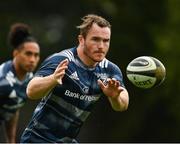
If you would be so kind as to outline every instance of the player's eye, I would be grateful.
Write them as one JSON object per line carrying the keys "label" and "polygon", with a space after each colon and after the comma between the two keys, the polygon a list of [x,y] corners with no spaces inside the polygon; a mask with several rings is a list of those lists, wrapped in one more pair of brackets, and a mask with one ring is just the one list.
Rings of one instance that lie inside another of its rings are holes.
{"label": "player's eye", "polygon": [[108,41],[109,43],[109,39],[103,39],[103,42],[107,43]]}
{"label": "player's eye", "polygon": [[93,37],[92,40],[96,42],[100,42],[101,40],[101,39],[97,37]]}
{"label": "player's eye", "polygon": [[32,52],[27,51],[28,52],[25,52],[26,57],[27,56],[29,56],[33,55]]}

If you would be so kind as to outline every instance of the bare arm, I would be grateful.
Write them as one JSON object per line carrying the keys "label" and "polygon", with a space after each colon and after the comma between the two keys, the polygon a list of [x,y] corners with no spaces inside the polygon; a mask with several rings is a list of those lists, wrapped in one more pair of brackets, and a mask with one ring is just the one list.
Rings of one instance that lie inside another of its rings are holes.
{"label": "bare arm", "polygon": [[29,83],[27,87],[27,91],[26,89],[27,94],[30,99],[39,99],[47,95],[58,83],[62,84],[62,79],[65,73],[66,68],[67,69],[68,62],[67,58],[66,60],[63,60],[57,67],[54,73],[48,76],[44,77],[34,77]]}
{"label": "bare arm", "polygon": [[111,104],[112,108],[116,111],[122,111],[127,110],[129,103],[129,96],[127,90],[125,88],[121,87],[119,81],[118,81],[114,79],[108,79],[108,84],[106,85],[105,86],[101,80],[98,80],[98,82],[101,88],[104,93],[108,98]]}
{"label": "bare arm", "polygon": [[127,90],[124,88],[123,89],[117,97],[108,97],[109,101],[110,101],[111,105],[112,106],[114,110],[118,111],[122,111],[127,110],[129,102],[129,98]]}
{"label": "bare arm", "polygon": [[5,122],[6,131],[7,135],[7,142],[10,143],[16,143],[16,136],[17,126],[19,118],[19,110],[17,110],[13,117],[8,121]]}
{"label": "bare arm", "polygon": [[49,75],[51,76],[41,77],[36,77],[31,80],[28,85],[27,88],[26,93],[27,91],[27,96],[31,99],[39,99],[47,95],[52,89],[53,88],[55,87],[57,83],[53,77],[53,75]]}

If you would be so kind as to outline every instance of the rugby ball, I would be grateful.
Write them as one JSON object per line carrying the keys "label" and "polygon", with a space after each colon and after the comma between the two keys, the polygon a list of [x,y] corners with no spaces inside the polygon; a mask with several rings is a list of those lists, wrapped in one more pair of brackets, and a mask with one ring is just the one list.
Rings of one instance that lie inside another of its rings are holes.
{"label": "rugby ball", "polygon": [[161,61],[160,61],[156,58],[149,56],[141,56],[132,60],[128,65],[126,69],[126,73],[127,77],[129,80],[131,82],[137,87],[146,89],[158,86],[164,81],[166,75],[166,71],[165,67],[162,63]]}

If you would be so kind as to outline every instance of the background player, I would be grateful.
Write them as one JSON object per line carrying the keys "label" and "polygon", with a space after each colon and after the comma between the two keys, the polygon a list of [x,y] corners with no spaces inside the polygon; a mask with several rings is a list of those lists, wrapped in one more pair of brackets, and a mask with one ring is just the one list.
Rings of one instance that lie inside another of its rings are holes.
{"label": "background player", "polygon": [[21,138],[21,142],[29,143],[34,142],[77,142],[76,138],[83,123],[89,115],[93,106],[102,95],[105,95],[109,100],[114,110],[119,111],[123,111],[128,108],[129,98],[128,93],[124,86],[122,74],[119,68],[114,64],[105,58],[106,55],[109,49],[111,32],[111,26],[109,22],[100,16],[94,15],[87,15],[82,19],[83,23],[78,27],[80,30],[80,35],[78,36],[79,44],[78,46],[57,53],[47,58],[42,64],[35,77],[29,82],[27,89],[28,98],[35,99],[43,98],[35,110],[33,117],[28,126],[25,130]]}
{"label": "background player", "polygon": [[[15,143],[16,141],[16,132],[19,114],[19,108],[21,108],[24,104],[26,100],[27,96],[26,95],[26,88],[29,81],[32,77],[33,75],[32,71],[34,71],[39,61],[40,56],[39,58],[40,50],[39,45],[31,34],[29,26],[23,23],[16,23],[12,25],[10,30],[8,39],[13,49],[13,60],[10,60],[5,62],[0,65],[0,118],[1,130],[4,132],[1,132],[1,139],[4,135],[6,142]],[[1,142],[5,142],[5,140],[1,140]]]}

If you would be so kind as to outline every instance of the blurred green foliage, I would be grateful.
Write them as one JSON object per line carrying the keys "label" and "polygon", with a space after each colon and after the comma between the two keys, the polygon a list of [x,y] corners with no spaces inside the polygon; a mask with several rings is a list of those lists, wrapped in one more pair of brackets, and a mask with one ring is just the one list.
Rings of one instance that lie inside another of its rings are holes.
{"label": "blurred green foliage", "polygon": [[[73,46],[77,44],[77,37],[78,33],[76,26],[81,22],[80,18],[89,13],[94,13],[105,17],[112,23],[112,32],[111,47],[108,56],[109,59],[119,65],[123,73],[125,83],[130,95],[130,103],[128,111],[120,113],[114,112],[107,101],[104,97],[95,108],[90,117],[82,128],[78,138],[80,142],[180,142],[180,110],[180,80],[178,77],[180,73],[180,68],[178,64],[180,52],[180,27],[180,0],[137,0],[133,1],[121,0],[74,0],[53,0],[49,1],[41,0],[36,1],[34,0],[29,1],[19,0],[1,0],[0,7],[0,62],[10,59],[12,51],[7,43],[7,35],[11,24],[17,22],[24,22],[32,26],[33,33],[38,40],[41,46],[41,61],[51,54]],[[126,79],[126,66],[132,59],[144,55],[148,55],[156,57],[165,65],[167,72],[166,79],[162,85],[156,88],[144,90],[135,87]],[[30,113],[25,120],[20,117],[20,127],[18,130],[18,140],[31,115]],[[27,111],[32,112],[36,104],[27,104],[22,111],[23,115]]]}

